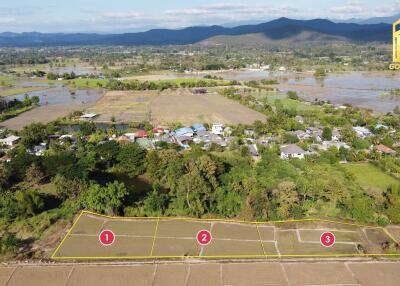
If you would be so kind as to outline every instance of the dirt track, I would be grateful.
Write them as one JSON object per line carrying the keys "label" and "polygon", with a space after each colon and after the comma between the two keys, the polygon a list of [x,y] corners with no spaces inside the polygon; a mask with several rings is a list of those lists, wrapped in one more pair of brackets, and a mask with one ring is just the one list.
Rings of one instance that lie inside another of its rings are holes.
{"label": "dirt track", "polygon": [[151,263],[141,264],[134,263],[130,264],[83,264],[39,265],[9,266],[0,268],[0,285],[9,286],[18,286],[55,285],[66,286],[83,285],[87,286],[152,285],[178,286],[183,285],[238,285],[242,286],[249,285],[276,285],[289,286],[306,285],[355,286],[359,285],[372,286],[378,285],[391,286],[399,285],[400,277],[400,262],[333,262],[326,261],[324,262],[280,262],[224,263],[211,262],[201,263],[188,263],[178,262],[165,264],[161,263],[155,264]]}

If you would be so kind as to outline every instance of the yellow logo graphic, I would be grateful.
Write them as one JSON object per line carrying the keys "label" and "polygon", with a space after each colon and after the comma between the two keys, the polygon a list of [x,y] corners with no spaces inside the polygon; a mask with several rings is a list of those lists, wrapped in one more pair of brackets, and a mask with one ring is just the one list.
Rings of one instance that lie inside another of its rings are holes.
{"label": "yellow logo graphic", "polygon": [[400,63],[400,19],[393,23],[393,62],[396,63]]}

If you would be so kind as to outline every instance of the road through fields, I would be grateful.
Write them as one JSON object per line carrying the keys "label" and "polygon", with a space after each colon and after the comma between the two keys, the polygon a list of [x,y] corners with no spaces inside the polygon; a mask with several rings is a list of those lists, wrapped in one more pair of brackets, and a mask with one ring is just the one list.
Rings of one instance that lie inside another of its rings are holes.
{"label": "road through fields", "polygon": [[28,285],[32,286],[41,285],[69,286],[82,285],[88,286],[151,285],[156,286],[161,285],[166,286],[171,285],[175,286],[186,285],[232,285],[246,286],[267,285],[298,286],[302,285],[341,286],[374,286],[378,285],[391,286],[399,285],[400,277],[400,262],[356,261],[311,261],[307,262],[247,262],[243,263],[211,262],[162,262],[137,264],[139,263],[67,264],[6,266],[0,267],[0,286],[23,286]]}

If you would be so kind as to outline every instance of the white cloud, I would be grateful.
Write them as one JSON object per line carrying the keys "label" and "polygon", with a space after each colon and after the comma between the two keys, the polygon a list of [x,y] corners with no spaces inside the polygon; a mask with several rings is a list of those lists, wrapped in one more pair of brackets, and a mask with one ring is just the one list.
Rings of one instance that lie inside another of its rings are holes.
{"label": "white cloud", "polygon": [[103,17],[114,19],[133,19],[142,18],[143,16],[143,14],[138,12],[130,11],[128,12],[107,12],[103,13]]}
{"label": "white cloud", "polygon": [[384,17],[391,16],[396,13],[400,10],[400,1],[396,0],[393,5],[377,5],[376,7],[372,8],[366,5],[360,1],[349,1],[343,5],[333,7],[328,10],[330,14],[329,18],[341,19],[358,18],[364,19],[362,18]]}
{"label": "white cloud", "polygon": [[7,24],[14,23],[16,22],[16,18],[12,17],[8,17],[0,16],[0,24]]}
{"label": "white cloud", "polygon": [[[325,18],[343,20],[353,18],[365,18],[390,16],[400,12],[400,0],[393,0],[394,5],[383,4],[373,8],[364,1],[342,1],[343,4],[320,10],[319,5],[296,8],[300,5],[291,6],[271,1],[267,1],[272,4],[253,5],[245,2],[237,3],[224,2],[179,9],[172,9],[154,12],[146,12],[131,10],[111,10],[107,11],[93,10],[81,10],[79,15],[69,15],[69,17],[44,17],[39,13],[34,17],[30,14],[24,14],[24,8],[11,15],[7,14],[10,9],[0,9],[0,29],[18,31],[36,30],[43,31],[95,31],[112,32],[145,30],[156,27],[169,28],[180,28],[189,26],[230,24],[240,22],[264,22],[281,17],[300,19]],[[46,14],[51,15],[47,10]]]}

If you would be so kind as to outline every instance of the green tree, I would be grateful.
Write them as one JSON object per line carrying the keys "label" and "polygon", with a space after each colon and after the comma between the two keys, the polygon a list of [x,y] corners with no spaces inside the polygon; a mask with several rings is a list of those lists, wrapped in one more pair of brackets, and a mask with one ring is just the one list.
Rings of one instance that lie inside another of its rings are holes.
{"label": "green tree", "polygon": [[0,253],[4,255],[10,254],[14,255],[17,254],[18,251],[22,244],[22,241],[15,236],[15,234],[7,232],[3,234],[0,241]]}
{"label": "green tree", "polygon": [[327,74],[325,69],[323,68],[319,68],[315,71],[314,76],[317,77],[325,77]]}
{"label": "green tree", "polygon": [[397,186],[392,186],[386,191],[385,196],[385,212],[387,216],[388,216],[392,223],[400,223],[400,188],[397,184]]}
{"label": "green tree", "polygon": [[161,194],[154,190],[147,195],[143,202],[143,207],[146,214],[150,216],[160,216],[163,214],[167,204],[167,197],[165,194]]}
{"label": "green tree", "polygon": [[142,148],[138,145],[134,143],[130,143],[122,146],[117,156],[117,160],[118,162],[116,166],[117,169],[129,174],[132,176],[136,176],[144,172],[145,168],[145,164],[146,150]]}
{"label": "green tree", "polygon": [[19,190],[15,192],[14,198],[17,203],[19,211],[19,215],[22,216],[33,216],[39,213],[43,210],[44,205],[44,201],[38,191],[34,190],[29,190],[23,191]]}
{"label": "green tree", "polygon": [[116,181],[112,182],[103,187],[97,184],[91,184],[86,194],[85,205],[86,203],[87,208],[91,209],[97,212],[104,213],[111,215],[118,214],[128,193],[128,192],[124,183]]}
{"label": "green tree", "polygon": [[44,175],[40,167],[34,163],[26,170],[25,178],[26,182],[30,183],[31,184],[36,185],[40,183],[44,176]]}
{"label": "green tree", "polygon": [[55,185],[57,194],[60,198],[64,200],[69,198],[72,199],[77,198],[77,197],[85,192],[87,188],[87,184],[82,181],[78,178],[68,179],[63,176],[59,174],[58,174],[52,179],[52,183]]}
{"label": "green tree", "polygon": [[322,136],[323,140],[330,141],[332,140],[332,129],[328,127],[325,127],[323,130]]}
{"label": "green tree", "polygon": [[278,184],[278,188],[275,195],[277,198],[278,206],[277,211],[278,215],[282,218],[288,218],[291,216],[291,212],[292,210],[299,201],[298,193],[297,192],[295,183],[290,181],[285,181]]}
{"label": "green tree", "polygon": [[36,145],[46,140],[48,135],[46,131],[46,126],[41,123],[33,123],[31,124],[26,126],[18,133],[21,137],[21,144],[26,148],[31,148]]}

